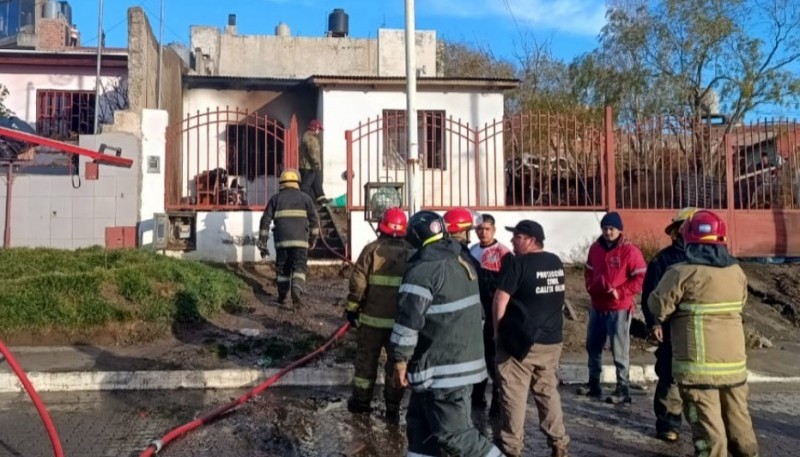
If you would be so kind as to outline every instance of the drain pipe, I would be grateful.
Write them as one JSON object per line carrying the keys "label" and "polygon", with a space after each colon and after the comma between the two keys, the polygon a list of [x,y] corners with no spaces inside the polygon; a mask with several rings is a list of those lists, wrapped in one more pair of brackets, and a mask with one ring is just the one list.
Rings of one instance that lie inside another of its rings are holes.
{"label": "drain pipe", "polygon": [[3,246],[5,248],[11,248],[11,215],[12,193],[14,175],[13,174],[13,161],[6,161],[7,173],[5,215],[4,239]]}

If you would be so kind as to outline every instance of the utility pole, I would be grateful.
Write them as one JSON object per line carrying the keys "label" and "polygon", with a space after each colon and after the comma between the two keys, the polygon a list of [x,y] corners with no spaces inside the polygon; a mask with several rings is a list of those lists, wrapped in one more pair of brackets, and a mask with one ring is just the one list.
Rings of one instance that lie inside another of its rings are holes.
{"label": "utility pole", "polygon": [[96,73],[95,103],[94,112],[94,128],[93,132],[96,136],[99,132],[100,99],[101,95],[101,59],[103,43],[103,29],[102,25],[103,15],[103,0],[99,0],[98,23],[98,33]]}
{"label": "utility pole", "polygon": [[415,192],[415,180],[416,168],[420,162],[418,155],[418,123],[416,107],[416,88],[417,84],[416,61],[415,17],[414,0],[405,0],[405,34],[407,107],[406,111],[407,145],[408,149],[407,154],[406,180],[407,198],[409,213],[409,217],[416,212]]}

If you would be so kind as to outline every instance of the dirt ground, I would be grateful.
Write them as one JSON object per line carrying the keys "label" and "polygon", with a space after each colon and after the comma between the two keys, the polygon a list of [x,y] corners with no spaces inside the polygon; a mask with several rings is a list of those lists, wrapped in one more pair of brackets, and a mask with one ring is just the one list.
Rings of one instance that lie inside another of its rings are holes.
{"label": "dirt ground", "polygon": [[[241,366],[266,368],[283,366],[316,348],[344,323],[343,314],[349,270],[341,265],[312,266],[309,272],[307,298],[302,306],[282,307],[275,302],[274,271],[269,264],[238,264],[223,266],[244,279],[249,287],[247,305],[236,314],[222,313],[211,320],[171,329],[157,338],[145,329],[134,327],[112,327],[81,335],[64,335],[57,332],[34,335],[12,335],[6,340],[9,344],[30,345],[82,344],[102,348],[110,353],[99,363],[97,368],[107,370],[132,369],[206,369]],[[746,307],[745,320],[750,347],[757,348],[800,342],[800,265],[773,265],[754,263],[742,263],[750,282],[750,296]],[[583,285],[583,272],[578,268],[568,268],[566,295],[578,319],[565,318],[564,355],[584,354],[588,301]],[[354,333],[349,332],[345,339],[312,364],[318,366],[327,366],[351,361],[355,350]],[[634,358],[654,345],[646,339],[646,331],[639,307],[632,328],[632,354]]]}

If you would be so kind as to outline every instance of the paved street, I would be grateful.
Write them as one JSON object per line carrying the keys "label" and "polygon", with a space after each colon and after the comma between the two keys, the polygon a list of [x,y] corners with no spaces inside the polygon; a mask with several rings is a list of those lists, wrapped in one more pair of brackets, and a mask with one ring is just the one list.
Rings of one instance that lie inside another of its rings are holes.
{"label": "paved street", "polygon": [[[379,417],[370,419],[355,417],[346,412],[344,404],[348,390],[341,388],[327,389],[274,389],[235,413],[189,435],[163,450],[159,455],[168,457],[211,456],[285,456],[322,457],[350,455],[392,457],[404,455],[404,437],[402,428],[384,423]],[[240,392],[173,391],[175,392],[50,394],[42,396],[56,424],[68,457],[113,457],[138,456],[146,444],[169,429],[237,396]],[[653,438],[649,396],[636,395],[633,407],[616,407],[573,396],[571,387],[563,387],[563,393],[568,430],[572,437],[572,455],[580,457],[597,456],[690,456],[687,428],[679,445],[668,445]],[[763,456],[800,456],[800,386],[756,385],[752,389],[751,407]],[[52,455],[45,432],[33,407],[24,394],[0,395],[0,456],[18,456],[35,457]],[[535,420],[535,409],[531,405],[527,455],[548,455]],[[476,420],[487,434],[492,434],[492,425],[481,414],[475,414]]]}

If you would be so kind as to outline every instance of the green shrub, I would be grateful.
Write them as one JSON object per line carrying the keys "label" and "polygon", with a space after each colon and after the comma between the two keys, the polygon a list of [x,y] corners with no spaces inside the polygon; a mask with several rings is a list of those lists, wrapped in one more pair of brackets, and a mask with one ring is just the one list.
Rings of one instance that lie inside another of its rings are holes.
{"label": "green shrub", "polygon": [[1,332],[54,328],[68,331],[89,329],[115,322],[152,322],[166,328],[175,323],[195,321],[202,318],[209,318],[221,310],[240,307],[243,302],[245,284],[232,273],[197,262],[169,258],[146,250],[107,250],[96,247],[72,251],[49,249],[13,248],[0,251],[0,286],[4,292],[0,296],[0,328]]}

